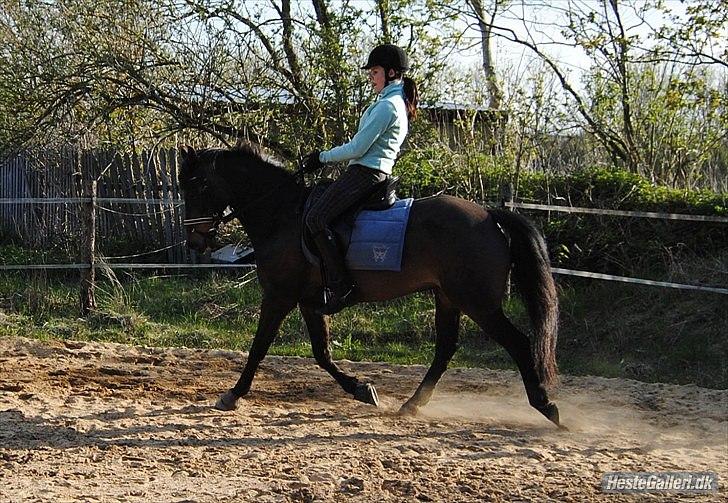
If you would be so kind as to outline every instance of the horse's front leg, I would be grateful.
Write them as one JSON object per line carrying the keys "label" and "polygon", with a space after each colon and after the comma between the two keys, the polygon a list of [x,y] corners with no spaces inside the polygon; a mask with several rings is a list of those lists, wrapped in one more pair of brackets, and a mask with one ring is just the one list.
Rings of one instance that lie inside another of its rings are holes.
{"label": "horse's front leg", "polygon": [[330,349],[330,337],[328,321],[326,317],[315,312],[315,308],[301,304],[300,309],[308,331],[314,356],[319,366],[328,372],[340,385],[344,391],[352,395],[356,400],[377,406],[379,402],[376,390],[372,384],[359,382],[357,378],[342,371],[332,360]]}
{"label": "horse's front leg", "polygon": [[295,302],[281,300],[264,297],[261,306],[260,317],[255,335],[251,346],[246,364],[235,386],[221,396],[214,407],[220,410],[235,410],[237,400],[249,392],[254,376],[259,364],[264,358],[283,320],[295,306]]}

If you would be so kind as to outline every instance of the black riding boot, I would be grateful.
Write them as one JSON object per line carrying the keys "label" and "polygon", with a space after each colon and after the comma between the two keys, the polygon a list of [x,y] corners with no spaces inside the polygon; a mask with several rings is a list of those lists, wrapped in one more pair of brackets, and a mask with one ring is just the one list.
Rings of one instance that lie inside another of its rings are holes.
{"label": "black riding boot", "polygon": [[323,307],[316,312],[321,314],[335,314],[348,305],[352,295],[354,287],[345,266],[344,260],[338,248],[335,237],[330,231],[326,230],[313,237],[315,243],[317,247],[322,260],[325,278],[325,303]]}

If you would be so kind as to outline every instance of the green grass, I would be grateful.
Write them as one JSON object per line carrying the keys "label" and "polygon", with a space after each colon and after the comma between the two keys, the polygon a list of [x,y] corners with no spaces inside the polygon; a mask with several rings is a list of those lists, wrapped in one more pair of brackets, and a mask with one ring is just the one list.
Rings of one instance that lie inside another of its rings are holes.
{"label": "green grass", "polygon": [[[138,275],[100,278],[96,296],[99,308],[86,318],[78,318],[78,279],[39,272],[0,275],[0,336],[107,341],[140,345],[248,350],[258,320],[261,295],[256,280],[236,278],[228,273],[206,273],[161,277]],[[560,369],[565,373],[634,378],[647,381],[690,383],[717,388],[728,388],[726,369],[728,358],[728,313],[725,296],[602,282],[560,279],[562,317],[558,353]],[[405,364],[429,364],[434,352],[434,308],[431,294],[421,293],[393,302],[352,307],[332,319],[332,351],[335,359],[382,361]],[[464,317],[461,326],[461,345],[451,365],[516,369],[505,350],[483,337],[475,323]],[[296,310],[285,321],[270,353],[280,355],[312,356],[301,318]],[[529,327],[523,306],[515,299],[506,302],[506,312],[523,330]]]}

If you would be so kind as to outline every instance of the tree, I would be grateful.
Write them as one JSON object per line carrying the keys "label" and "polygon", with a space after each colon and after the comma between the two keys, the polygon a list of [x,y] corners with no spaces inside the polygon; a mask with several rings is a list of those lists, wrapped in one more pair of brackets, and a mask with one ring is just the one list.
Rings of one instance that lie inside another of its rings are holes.
{"label": "tree", "polygon": [[[653,100],[654,104],[664,103],[666,94],[675,93],[677,82],[684,81],[681,89],[687,101],[671,116],[686,121],[690,116],[690,94],[702,86],[695,81],[688,85],[686,81],[702,75],[698,80],[708,78],[702,71],[684,71],[688,67],[699,68],[708,65],[722,66],[713,55],[716,47],[710,35],[727,32],[726,16],[712,0],[706,0],[701,7],[689,8],[679,24],[673,18],[668,20],[678,28],[667,28],[665,24],[653,25],[654,14],[660,11],[650,4],[612,0],[589,2],[574,0],[566,4],[511,3],[504,7],[499,18],[479,16],[480,22],[490,28],[491,35],[508,43],[527,48],[531,54],[541,60],[556,77],[576,112],[575,122],[596,138],[610,158],[612,165],[623,166],[633,171],[653,174],[665,171],[650,164],[657,158],[650,154],[649,134],[645,131],[658,129],[667,125],[652,106],[652,114],[646,113],[645,99]],[[590,68],[583,74],[581,86],[572,80],[567,65],[551,54],[553,47],[568,47],[581,50],[591,63]],[[715,112],[725,108],[725,94],[702,85],[703,96],[713,96],[708,100],[711,113],[703,116],[712,118],[703,125],[716,129],[714,122]],[[648,94],[643,86],[647,75],[658,61],[670,61],[673,74],[663,75],[664,83],[654,82]],[[708,141],[679,146],[671,145],[673,149],[699,148],[707,152],[721,140],[712,138]],[[701,26],[691,31],[687,28],[689,23]],[[558,26],[558,33],[554,33],[553,26]]]}
{"label": "tree", "polygon": [[[488,107],[494,110],[501,110],[503,101],[503,94],[496,69],[492,49],[493,35],[492,31],[497,17],[505,3],[505,0],[492,0],[486,4],[481,0],[445,0],[433,3],[433,8],[439,11],[450,13],[452,20],[464,22],[464,24],[456,24],[460,29],[450,35],[460,50],[467,50],[475,46],[480,48],[483,74],[485,78],[486,91],[488,99]],[[466,38],[466,32],[473,29],[477,30],[478,36],[475,43],[462,46],[461,41]]]}
{"label": "tree", "polygon": [[26,121],[3,123],[3,132],[18,144],[33,139],[48,141],[61,130],[68,141],[84,138],[92,142],[111,141],[126,128],[131,127],[137,135],[145,129],[158,135],[192,127],[218,137],[229,132],[225,124],[212,121],[199,110],[205,98],[204,92],[189,83],[203,81],[209,69],[205,63],[212,59],[215,40],[207,40],[208,51],[184,66],[180,64],[179,41],[171,27],[170,12],[147,0],[135,0],[122,5],[112,1],[90,2],[71,0],[62,3],[13,3],[6,7],[2,21],[2,35],[5,48],[6,64],[0,70],[0,80],[11,90],[1,105],[5,114],[22,114]]}
{"label": "tree", "polygon": [[470,8],[476,19],[481,38],[482,66],[486,81],[489,99],[488,106],[494,110],[500,110],[502,106],[503,93],[500,87],[494,63],[492,51],[492,28],[499,11],[501,4],[498,0],[494,0],[489,10],[489,16],[486,12],[482,0],[466,0],[466,3]]}
{"label": "tree", "polygon": [[664,14],[670,22],[663,25],[655,27],[652,36],[656,43],[652,51],[655,57],[654,62],[672,62],[679,61],[695,65],[713,65],[728,69],[728,11],[723,0],[695,0],[684,6],[684,14],[675,13],[671,4],[662,0],[655,3],[655,8]]}
{"label": "tree", "polygon": [[[424,8],[422,0],[402,0],[364,5],[348,2],[272,0],[268,3],[225,0],[133,0],[120,6],[111,0],[70,0],[60,3],[11,3],[0,18],[3,66],[0,70],[1,107],[5,117],[24,117],[25,121],[5,120],[0,126],[8,142],[45,141],[63,129],[66,140],[84,137],[89,141],[157,141],[175,133],[194,131],[225,144],[247,137],[292,156],[299,147],[314,144],[322,146],[343,141],[353,134],[359,113],[371,97],[364,73],[359,70],[369,48],[386,36],[412,48],[413,61],[435,59],[440,42],[426,30],[431,25],[431,12]],[[436,75],[436,64],[421,67],[425,83]],[[377,33],[377,19],[387,19],[387,34]]]}

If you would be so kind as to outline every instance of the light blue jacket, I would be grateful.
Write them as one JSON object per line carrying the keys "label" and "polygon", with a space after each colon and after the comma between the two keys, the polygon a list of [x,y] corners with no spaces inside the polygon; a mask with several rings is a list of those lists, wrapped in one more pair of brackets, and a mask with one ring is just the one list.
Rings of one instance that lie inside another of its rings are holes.
{"label": "light blue jacket", "polygon": [[327,163],[344,161],[349,160],[349,165],[359,164],[391,174],[393,166],[401,147],[408,132],[408,120],[403,91],[403,85],[401,81],[393,81],[380,92],[377,98],[364,112],[359,122],[358,130],[354,137],[346,144],[321,152],[319,158],[321,162]]}

